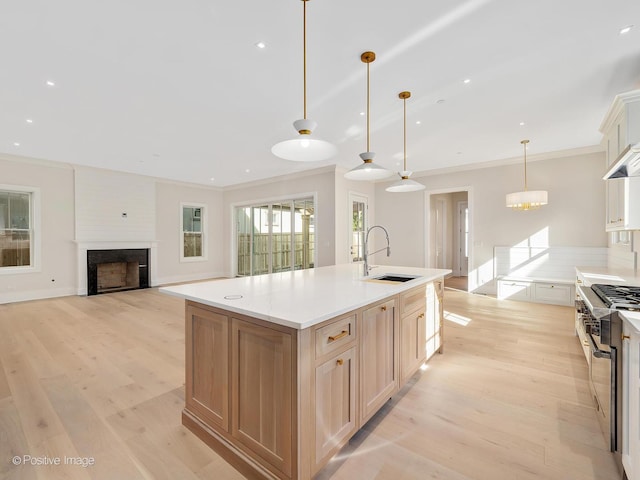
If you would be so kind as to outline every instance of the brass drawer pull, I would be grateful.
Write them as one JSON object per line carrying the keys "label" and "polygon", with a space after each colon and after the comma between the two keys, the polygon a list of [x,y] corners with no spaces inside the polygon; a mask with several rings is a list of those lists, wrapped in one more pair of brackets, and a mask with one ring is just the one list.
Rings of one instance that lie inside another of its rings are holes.
{"label": "brass drawer pull", "polygon": [[630,339],[630,336],[628,335],[621,334],[621,340]]}
{"label": "brass drawer pull", "polygon": [[420,313],[422,314],[419,314],[417,318],[420,319],[420,318],[424,318],[425,314],[424,313]]}
{"label": "brass drawer pull", "polygon": [[341,359],[337,359],[337,364],[339,365],[343,365],[344,362],[343,359],[339,358]]}
{"label": "brass drawer pull", "polygon": [[349,331],[347,330],[343,330],[341,333],[333,336],[329,336],[328,338],[329,342],[332,342],[344,337],[348,335],[349,333]]}
{"label": "brass drawer pull", "polygon": [[381,306],[381,310],[384,311],[388,310],[387,309],[387,307],[388,306],[385,305]]}

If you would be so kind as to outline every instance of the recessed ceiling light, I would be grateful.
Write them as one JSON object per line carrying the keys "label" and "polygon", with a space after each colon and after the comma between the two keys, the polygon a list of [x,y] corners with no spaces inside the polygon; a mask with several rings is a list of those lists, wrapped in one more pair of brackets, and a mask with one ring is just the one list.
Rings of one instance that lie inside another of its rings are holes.
{"label": "recessed ceiling light", "polygon": [[360,116],[364,116],[365,114],[365,112],[360,112],[359,114]]}
{"label": "recessed ceiling light", "polygon": [[267,46],[266,45],[264,42],[260,41],[261,42],[258,42],[254,45],[259,49],[263,49]]}
{"label": "recessed ceiling light", "polygon": [[520,126],[524,126],[525,124],[525,122],[520,122],[519,124]]}
{"label": "recessed ceiling light", "polygon": [[245,173],[250,173],[251,170],[249,169],[245,169]]}
{"label": "recessed ceiling light", "polygon": [[415,122],[417,123],[415,124],[420,125],[421,123],[421,121],[419,120]]}
{"label": "recessed ceiling light", "polygon": [[629,25],[627,26],[626,26],[621,29],[620,28],[619,34],[622,35],[626,34],[630,32],[634,25]]}
{"label": "recessed ceiling light", "polygon": [[464,84],[468,84],[472,81],[471,80],[467,78],[467,80],[466,78],[463,82]]}
{"label": "recessed ceiling light", "polygon": [[33,120],[29,118],[27,120],[26,118],[26,123],[31,124],[33,123]]}
{"label": "recessed ceiling light", "polygon": [[20,145],[20,143],[18,142],[14,142],[13,145],[17,147],[21,146]]}
{"label": "recessed ceiling light", "polygon": [[51,87],[55,86],[55,82],[50,80],[47,80],[46,83],[46,85]]}

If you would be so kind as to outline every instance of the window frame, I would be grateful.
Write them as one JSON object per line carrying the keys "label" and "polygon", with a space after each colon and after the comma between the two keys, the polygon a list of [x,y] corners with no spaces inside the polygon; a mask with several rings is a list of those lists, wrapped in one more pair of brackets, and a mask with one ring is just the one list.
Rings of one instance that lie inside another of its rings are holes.
{"label": "window frame", "polygon": [[[208,217],[208,212],[207,205],[195,202],[180,202],[179,217],[180,232],[179,233],[179,247],[180,263],[203,262],[208,260],[208,237],[207,233]],[[184,227],[184,208],[200,208],[200,215],[202,246],[202,256],[191,256],[185,257],[184,252],[184,236],[185,232]]]}
{"label": "window frame", "polygon": [[0,275],[31,273],[41,272],[41,239],[42,235],[41,220],[41,197],[40,188],[31,186],[0,184],[0,191],[12,193],[25,193],[29,194],[30,201],[29,205],[30,245],[30,265],[18,266],[0,266]]}

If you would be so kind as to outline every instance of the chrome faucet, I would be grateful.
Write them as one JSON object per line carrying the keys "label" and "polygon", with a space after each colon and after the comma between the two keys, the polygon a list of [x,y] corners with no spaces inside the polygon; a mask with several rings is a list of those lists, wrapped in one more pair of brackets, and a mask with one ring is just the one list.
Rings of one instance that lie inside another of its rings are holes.
{"label": "chrome faucet", "polygon": [[[390,246],[389,235],[386,229],[379,225],[374,225],[367,230],[364,241],[363,256],[364,276],[368,276],[370,268],[368,262],[368,256],[379,252],[386,249],[388,258],[390,255]],[[382,229],[385,233],[387,242],[387,247],[383,248],[369,254],[368,251],[368,240],[369,234],[374,228],[378,228]]]}

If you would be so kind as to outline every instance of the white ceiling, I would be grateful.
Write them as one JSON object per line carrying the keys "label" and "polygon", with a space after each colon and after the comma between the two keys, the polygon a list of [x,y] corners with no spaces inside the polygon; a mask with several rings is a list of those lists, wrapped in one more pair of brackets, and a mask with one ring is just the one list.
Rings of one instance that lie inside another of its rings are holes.
{"label": "white ceiling", "polygon": [[[640,0],[310,0],[308,4],[308,116],[319,122],[315,135],[338,145],[338,157],[315,163],[288,162],[272,156],[271,145],[296,135],[291,123],[302,116],[302,2],[298,0],[225,1],[205,0],[4,0],[0,6],[0,152],[24,156],[106,168],[216,186],[226,186],[336,163],[348,169],[361,163],[358,154],[365,150],[366,67],[359,54],[372,49],[378,58],[371,66],[371,147],[378,163],[395,171],[402,168],[402,102],[397,95],[402,89],[413,92],[407,103],[407,144],[409,169],[417,172],[522,156],[521,138],[530,138],[529,155],[597,145],[602,137],[597,129],[615,94],[640,87]],[[619,35],[619,29],[630,24],[636,25],[627,35]],[[254,45],[261,40],[268,45],[262,51]]]}

